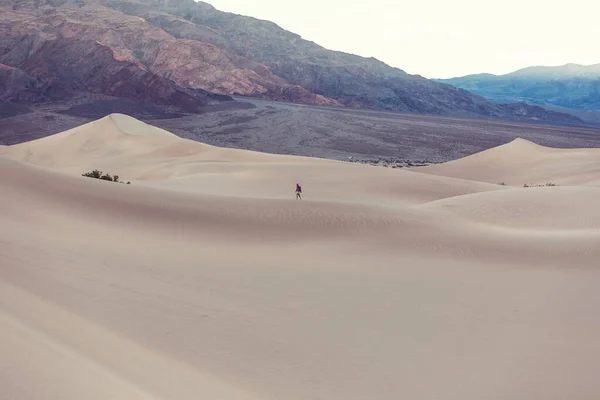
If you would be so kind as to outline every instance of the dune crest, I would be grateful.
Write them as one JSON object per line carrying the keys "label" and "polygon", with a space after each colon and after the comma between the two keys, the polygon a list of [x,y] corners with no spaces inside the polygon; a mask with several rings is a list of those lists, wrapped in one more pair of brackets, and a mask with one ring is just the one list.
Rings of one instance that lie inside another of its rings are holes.
{"label": "dune crest", "polygon": [[[219,148],[186,140],[123,115],[111,115],[75,129],[32,142],[0,148],[0,396],[24,400],[54,397],[62,399],[290,399],[394,400],[400,398],[461,400],[554,398],[598,399],[597,371],[600,367],[598,288],[600,249],[600,188],[594,187],[598,150],[549,149],[521,140],[446,164],[414,170],[395,170],[348,163]],[[568,187],[521,188],[497,185],[499,179],[516,186],[522,179],[554,179]],[[128,186],[84,177],[80,173],[98,168],[132,182]],[[294,200],[295,183],[304,186],[303,201]]]}
{"label": "dune crest", "polygon": [[112,114],[103,118],[55,135],[9,147],[9,154],[14,158],[19,158],[30,163],[48,167],[60,168],[61,166],[79,163],[91,158],[110,158],[120,156],[132,157],[142,152],[171,144],[180,139],[176,136],[159,128],[153,127],[126,115]]}
{"label": "dune crest", "polygon": [[[78,174],[94,169],[99,169],[113,173],[127,174],[133,179],[164,179],[175,175],[169,168],[181,169],[182,164],[186,164],[227,161],[262,160],[284,160],[281,156],[270,155],[231,149],[223,149],[180,138],[166,131],[147,124],[129,116],[120,114],[110,115],[64,132],[29,142],[7,147],[4,153],[13,159],[67,173]],[[173,166],[174,162],[180,165]]]}
{"label": "dune crest", "polygon": [[475,154],[468,157],[443,164],[417,168],[419,172],[429,174],[498,184],[503,183],[513,186],[534,185],[541,185],[552,183],[563,185],[588,186],[600,186],[600,149],[591,148],[587,149],[558,149],[545,147],[523,139],[516,139],[510,143]]}

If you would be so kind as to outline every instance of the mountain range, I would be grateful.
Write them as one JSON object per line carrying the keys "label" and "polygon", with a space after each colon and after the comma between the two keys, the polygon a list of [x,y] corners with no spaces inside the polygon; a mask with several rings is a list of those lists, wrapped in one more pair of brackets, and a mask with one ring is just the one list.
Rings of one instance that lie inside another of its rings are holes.
{"label": "mountain range", "polygon": [[219,11],[207,3],[190,0],[0,0],[0,101],[27,104],[52,101],[71,100],[77,103],[102,100],[125,99],[167,107],[185,112],[199,112],[208,105],[231,100],[231,94],[298,103],[440,115],[544,121],[568,124],[582,123],[578,117],[522,103],[502,104],[491,102],[466,90],[406,73],[374,59],[328,50],[270,22]]}
{"label": "mountain range", "polygon": [[504,75],[478,74],[455,78],[437,80],[438,82],[450,84],[458,88],[464,89],[496,102],[526,102],[541,105],[548,105],[577,110],[600,111],[600,64],[586,66],[575,64],[567,64],[562,66],[552,67],[529,67]]}

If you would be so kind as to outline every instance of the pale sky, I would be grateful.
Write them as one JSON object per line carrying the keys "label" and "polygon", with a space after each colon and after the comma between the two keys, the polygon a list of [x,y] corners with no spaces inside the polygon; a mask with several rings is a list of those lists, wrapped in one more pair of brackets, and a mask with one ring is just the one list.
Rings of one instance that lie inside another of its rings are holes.
{"label": "pale sky", "polygon": [[567,63],[590,64],[600,63],[600,0],[395,0],[205,0],[218,9],[272,21],[283,28],[298,34],[327,48],[379,59],[412,74],[419,74],[428,78],[443,78],[483,72],[500,74],[535,65],[562,65]]}

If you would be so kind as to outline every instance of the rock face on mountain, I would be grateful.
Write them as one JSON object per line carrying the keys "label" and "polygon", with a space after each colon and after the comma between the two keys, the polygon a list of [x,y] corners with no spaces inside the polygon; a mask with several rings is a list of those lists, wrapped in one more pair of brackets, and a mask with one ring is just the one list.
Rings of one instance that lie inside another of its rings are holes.
{"label": "rock face on mountain", "polygon": [[496,104],[458,88],[411,75],[371,58],[365,58],[325,49],[269,22],[222,12],[205,3],[188,0],[0,0],[0,63],[18,69],[40,81],[41,89],[45,85],[62,94],[82,91],[161,104],[175,105],[189,111],[216,99],[208,93],[227,95],[241,95],[301,103],[376,109],[432,114],[549,121],[563,123],[579,123],[575,117],[534,107]]}
{"label": "rock face on mountain", "polygon": [[600,111],[600,64],[585,66],[574,64],[569,64],[558,67],[531,67],[523,69],[504,75],[481,74],[443,80],[438,80],[475,93],[494,101],[503,102],[521,101],[543,105],[550,105],[579,110]]}
{"label": "rock face on mountain", "polygon": [[135,95],[138,100],[172,103],[189,108],[190,96],[197,100],[208,92],[225,94],[258,95],[270,98],[318,104],[340,104],[336,101],[313,94],[301,87],[288,84],[285,80],[273,74],[263,65],[240,56],[234,52],[205,42],[177,38],[137,16],[131,16],[104,6],[95,1],[36,0],[0,0],[2,11],[0,18],[0,62],[42,75],[46,80],[61,74],[61,81],[68,80],[74,89],[85,89],[108,95]]}
{"label": "rock face on mountain", "polygon": [[[178,85],[173,81],[150,71],[134,59],[123,55],[93,36],[100,35],[103,29],[95,24],[92,17],[93,7],[87,12],[80,12],[80,7],[67,3],[57,7],[51,2],[17,2],[0,2],[3,8],[0,21],[0,101],[31,103],[68,99],[82,93],[97,94],[119,98],[125,98],[169,106],[174,106],[186,111],[193,112],[212,102],[231,99],[226,96],[221,96],[199,89],[192,89]],[[96,32],[91,35],[80,34],[79,30],[88,31],[90,27]],[[104,35],[111,35],[110,30],[105,30]]]}
{"label": "rock face on mountain", "polygon": [[0,65],[0,102],[32,103],[63,98],[67,94],[64,88],[50,80],[47,81],[30,75],[21,69],[1,64]]}

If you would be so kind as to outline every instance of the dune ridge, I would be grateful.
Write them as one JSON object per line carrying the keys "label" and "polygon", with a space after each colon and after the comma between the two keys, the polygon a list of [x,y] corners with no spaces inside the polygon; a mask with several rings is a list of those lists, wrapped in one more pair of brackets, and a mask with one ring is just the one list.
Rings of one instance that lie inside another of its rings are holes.
{"label": "dune ridge", "polygon": [[[335,399],[470,399],[595,398],[600,395],[595,371],[600,367],[598,265],[600,254],[600,195],[595,168],[597,149],[573,150],[547,149],[522,140],[447,164],[410,170],[393,170],[333,161],[223,149],[182,139],[124,115],[113,115],[48,138],[0,149],[0,385],[6,398],[117,399]],[[125,185],[81,177],[81,173],[97,168],[133,182]],[[557,181],[558,187],[517,188],[522,178]],[[304,185],[304,199],[296,202],[293,191],[296,181]]]}
{"label": "dune ridge", "polygon": [[600,186],[600,149],[593,148],[583,149],[558,149],[545,147],[524,139],[516,139],[510,143],[475,154],[471,156],[439,165],[435,165],[418,168],[419,172],[441,176],[493,183],[497,184],[504,183],[512,186],[556,184],[561,185],[588,186]]}

